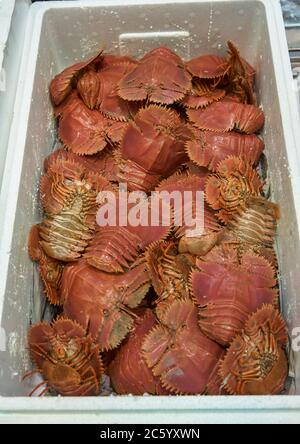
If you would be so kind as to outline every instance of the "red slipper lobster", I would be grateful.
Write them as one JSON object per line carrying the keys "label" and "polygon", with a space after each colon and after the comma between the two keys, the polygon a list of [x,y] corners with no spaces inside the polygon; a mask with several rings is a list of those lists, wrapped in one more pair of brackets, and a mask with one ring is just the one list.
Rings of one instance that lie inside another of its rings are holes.
{"label": "red slipper lobster", "polygon": [[133,70],[122,79],[119,84],[119,96],[125,100],[136,101],[147,100],[162,105],[170,105],[182,99],[191,86],[191,78],[189,74],[186,70],[182,61],[177,55],[168,49],[162,47],[154,50],[148,53]]}
{"label": "red slipper lobster", "polygon": [[269,395],[280,394],[284,389],[286,380],[288,376],[288,363],[285,349],[288,342],[288,337],[286,325],[279,312],[270,305],[265,305],[249,317],[242,333],[236,337],[231,344],[220,367],[219,374],[225,385],[226,390],[231,394],[242,395]]}
{"label": "red slipper lobster", "polygon": [[65,318],[61,318],[50,324],[45,322],[35,325],[30,329],[28,339],[29,347],[32,358],[38,370],[44,378],[44,381],[32,391],[32,395],[39,388],[45,384],[44,393],[52,389],[59,394],[65,396],[91,396],[100,394],[100,383],[101,377],[104,371],[98,347],[93,342],[90,336],[86,334],[85,330],[75,322]]}
{"label": "red slipper lobster", "polygon": [[191,273],[191,288],[193,297],[199,308],[199,324],[202,331],[212,339],[224,346],[229,345],[235,335],[242,330],[249,315],[265,304],[273,304],[276,308],[278,304],[278,292],[276,288],[277,282],[275,270],[264,258],[253,253],[245,253],[240,258],[238,252],[234,247],[222,246],[214,249],[201,260],[197,260],[196,264],[199,270]]}
{"label": "red slipper lobster", "polygon": [[152,372],[148,367],[141,353],[141,346],[145,338],[149,332],[157,323],[155,316],[151,310],[147,309],[142,315],[135,320],[134,326],[129,335],[118,351],[114,359],[110,365],[108,371],[113,387],[118,394],[123,394],[142,395],[146,393],[156,395],[165,395],[169,394],[167,390],[163,388],[158,377],[155,377]]}
{"label": "red slipper lobster", "polygon": [[220,360],[223,355],[223,350],[219,345],[212,341],[200,331],[198,324],[198,319],[197,310],[192,301],[186,300],[174,301],[166,310],[164,317],[164,323],[154,327],[150,332],[144,341],[142,347],[143,355],[148,365],[152,370],[154,375],[159,377],[163,386],[175,394],[201,394],[205,392],[208,383],[218,365]]}
{"label": "red slipper lobster", "polygon": [[46,216],[40,226],[39,232],[41,239],[40,244],[46,254],[54,259],[65,262],[76,260],[81,256],[93,236],[96,220],[97,203],[96,200],[98,192],[105,190],[114,190],[110,182],[99,174],[88,172],[86,166],[72,158],[65,159],[64,156],[57,155],[56,159],[54,158],[47,163],[48,167],[46,174],[42,177],[40,185],[40,194],[43,207],[46,213]]}
{"label": "red slipper lobster", "polygon": [[64,271],[62,281],[61,292],[64,303],[64,311],[65,315],[77,322],[88,330],[94,340],[103,351],[115,348],[119,345],[131,329],[136,316],[133,310],[142,302],[150,287],[149,277],[144,262],[140,260],[133,264],[129,270],[121,274],[112,274],[103,272],[91,266],[83,259],[82,259],[75,264],[67,266]]}

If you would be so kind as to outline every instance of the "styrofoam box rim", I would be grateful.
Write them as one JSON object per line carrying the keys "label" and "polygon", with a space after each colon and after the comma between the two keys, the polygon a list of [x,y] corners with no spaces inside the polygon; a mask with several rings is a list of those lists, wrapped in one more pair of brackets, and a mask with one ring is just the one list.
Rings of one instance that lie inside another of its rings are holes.
{"label": "styrofoam box rim", "polygon": [[[244,413],[243,419],[251,421],[253,411],[257,412],[256,421],[263,421],[264,416],[268,420],[268,414],[277,412],[280,417],[291,422],[300,422],[300,397],[294,396],[262,397],[200,397],[195,396],[170,398],[123,396],[116,397],[80,398],[80,402],[73,399],[60,397],[39,399],[33,398],[8,398],[0,397],[0,413],[16,412],[29,414],[33,413],[95,413],[99,412],[98,422],[103,418],[107,422],[117,422],[124,412],[131,412],[135,415],[150,413],[149,422],[156,411],[160,416],[153,416],[153,420],[157,422],[166,421],[166,415],[174,413],[183,413],[200,422],[209,421],[212,413],[214,422],[223,417],[224,413],[229,414],[228,421],[234,421],[238,414]],[[34,74],[34,68],[37,56],[40,32],[45,12],[53,8],[73,8],[125,4],[120,0],[89,0],[72,2],[68,1],[40,3],[35,3],[30,9],[22,63],[15,107],[19,112],[15,113],[10,136],[7,159],[0,198],[0,268],[2,275],[0,282],[0,314],[2,309],[11,238],[22,164],[25,137],[30,105]],[[298,226],[300,228],[300,165],[297,144],[300,139],[300,130],[298,126],[297,103],[293,88],[293,84],[287,45],[279,0],[256,0],[265,6],[274,62],[286,143],[289,148],[288,153]],[[127,0],[126,4],[181,3],[185,0]],[[188,0],[197,4],[208,0]],[[223,0],[212,0],[216,3]],[[26,88],[23,82],[26,78]],[[177,420],[174,415],[171,420]],[[224,0],[233,2],[238,0]]]}
{"label": "styrofoam box rim", "polygon": [[0,16],[0,48],[0,70],[1,72],[4,55],[4,51],[7,41],[11,24],[11,21],[14,9],[15,4],[15,0],[6,0],[5,5],[3,1],[2,5],[2,8]]}

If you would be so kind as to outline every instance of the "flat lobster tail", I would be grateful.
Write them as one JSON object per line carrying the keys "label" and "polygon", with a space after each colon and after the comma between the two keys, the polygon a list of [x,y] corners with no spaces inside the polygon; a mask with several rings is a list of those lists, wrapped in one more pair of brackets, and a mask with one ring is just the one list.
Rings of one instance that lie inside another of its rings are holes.
{"label": "flat lobster tail", "polygon": [[228,66],[226,59],[222,57],[213,55],[202,55],[204,56],[197,57],[189,61],[186,65],[188,71],[195,77],[202,79],[218,79],[223,77],[227,74]]}
{"label": "flat lobster tail", "polygon": [[119,394],[142,395],[146,393],[154,395],[161,394],[169,394],[161,385],[158,377],[155,377],[146,364],[141,352],[141,346],[145,337],[149,332],[157,323],[156,317],[150,309],[147,309],[141,316],[135,320],[134,325],[126,340],[121,346],[112,362],[109,366],[108,371],[114,390]]}
{"label": "flat lobster tail", "polygon": [[273,246],[277,228],[277,222],[280,216],[279,206],[262,197],[256,197],[258,198],[251,197],[247,202],[247,204],[245,208],[239,210],[228,223],[227,229],[229,234],[239,242],[251,245],[257,245],[269,248]]}
{"label": "flat lobster tail", "polygon": [[174,301],[168,309],[164,318],[164,323],[153,328],[147,336],[143,343],[142,347],[143,355],[148,365],[152,370],[154,375],[159,377],[164,387],[176,394],[200,394],[204,393],[211,376],[223,353],[223,349],[217,344],[206,337],[200,330],[198,326],[197,315],[197,309],[191,300],[182,300],[180,301]]}
{"label": "flat lobster tail", "polygon": [[102,59],[102,50],[94,56],[86,61],[77,63],[67,68],[55,77],[52,81],[50,85],[50,93],[52,100],[55,105],[59,105],[71,92],[74,85],[76,87],[77,79],[84,71],[90,67],[92,68],[95,65]]}
{"label": "flat lobster tail", "polygon": [[191,161],[200,167],[205,167],[214,172],[217,171],[219,164],[229,156],[235,156],[250,164],[256,166],[264,149],[264,141],[255,135],[244,135],[233,132],[229,133],[217,133],[209,131],[197,131],[194,139],[186,143],[186,151]]}
{"label": "flat lobster tail", "polygon": [[142,191],[147,193],[154,189],[159,183],[161,179],[160,175],[150,173],[144,169],[139,165],[133,161],[128,159],[123,159],[120,157],[118,161],[118,167],[117,178],[120,183],[126,183],[127,185],[128,191]]}
{"label": "flat lobster tail", "polygon": [[274,269],[265,259],[252,253],[246,253],[241,257],[234,247],[223,246],[214,248],[203,260],[196,261],[200,271],[193,271],[191,275],[191,287],[194,300],[199,306],[199,324],[202,331],[209,337],[224,346],[228,345],[236,335],[241,332],[250,313],[256,310],[266,303],[277,305],[278,292],[275,287],[277,283]]}
{"label": "flat lobster tail", "polygon": [[77,84],[77,89],[83,101],[88,108],[92,110],[92,109],[99,108],[101,84],[99,73],[94,71],[87,71],[80,79]]}
{"label": "flat lobster tail", "polygon": [[131,329],[136,316],[133,310],[142,302],[150,287],[149,277],[145,265],[142,261],[138,260],[125,273],[119,274],[111,274],[103,272],[91,266],[83,258],[75,264],[65,268],[62,281],[62,294],[64,301],[64,312],[69,318],[73,319],[89,331],[89,332],[102,351],[113,349],[119,346],[122,341]]}
{"label": "flat lobster tail", "polygon": [[227,132],[235,130],[248,134],[256,133],[263,127],[265,120],[264,112],[259,108],[253,105],[231,102],[222,99],[221,101],[213,103],[203,110],[202,109],[194,110],[191,109],[187,111],[189,119],[198,129],[219,132]]}
{"label": "flat lobster tail", "polygon": [[130,265],[137,257],[142,245],[142,240],[136,235],[124,227],[99,227],[91,243],[84,254],[87,263],[100,270],[111,273],[121,273],[130,267]]}

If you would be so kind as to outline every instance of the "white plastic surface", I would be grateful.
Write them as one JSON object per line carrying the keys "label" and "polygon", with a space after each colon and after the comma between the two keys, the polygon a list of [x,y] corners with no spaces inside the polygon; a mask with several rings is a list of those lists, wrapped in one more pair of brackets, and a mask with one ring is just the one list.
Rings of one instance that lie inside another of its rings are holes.
{"label": "white plastic surface", "polygon": [[[264,422],[274,422],[274,416],[288,422],[300,422],[300,398],[296,396],[227,398],[180,397],[165,399],[154,397],[120,397],[80,399],[47,398],[39,399],[17,398],[28,393],[28,387],[21,382],[21,377],[30,367],[26,345],[26,335],[30,322],[38,322],[43,312],[44,301],[40,296],[40,284],[36,269],[29,259],[26,250],[27,235],[31,225],[40,220],[41,215],[38,203],[38,186],[43,159],[51,150],[55,141],[55,127],[47,91],[50,79],[66,66],[95,52],[100,46],[113,53],[129,51],[134,56],[141,55],[149,49],[160,44],[167,44],[186,59],[205,52],[225,54],[227,38],[237,42],[243,54],[257,69],[257,86],[260,100],[267,117],[264,134],[268,164],[268,178],[273,200],[281,203],[282,217],[279,227],[278,247],[281,273],[282,307],[292,335],[293,329],[300,326],[300,239],[299,235],[300,197],[299,131],[296,101],[280,7],[276,0],[214,1],[195,0],[155,1],[130,0],[126,1],[105,1],[66,2],[35,4],[31,9],[26,37],[16,104],[1,195],[0,216],[0,268],[2,276],[0,283],[0,306],[1,326],[7,335],[6,351],[0,351],[0,411],[17,413],[19,418],[28,419],[32,411],[51,422],[49,413],[64,413],[65,420],[81,415],[88,422],[169,422]],[[295,384],[290,393],[299,393],[300,361],[298,352],[292,355],[291,375],[295,376]]]}
{"label": "white plastic surface", "polygon": [[11,23],[11,19],[13,12],[15,4],[15,0],[0,0],[0,73],[1,71],[4,53],[4,49],[7,41]]}
{"label": "white plastic surface", "polygon": [[0,123],[0,187],[1,189],[2,176],[4,168],[6,155],[7,145],[14,109],[13,109],[15,98],[17,85],[25,31],[30,0],[0,0],[0,114],[1,118]]}

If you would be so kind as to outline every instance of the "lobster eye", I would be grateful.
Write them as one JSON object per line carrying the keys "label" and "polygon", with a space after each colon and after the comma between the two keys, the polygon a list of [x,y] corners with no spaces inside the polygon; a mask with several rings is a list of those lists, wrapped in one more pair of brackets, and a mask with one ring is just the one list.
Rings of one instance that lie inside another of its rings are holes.
{"label": "lobster eye", "polygon": [[61,345],[57,345],[55,349],[55,351],[58,357],[60,358],[64,358],[66,355],[64,347]]}

